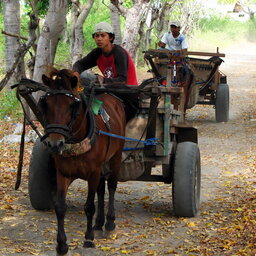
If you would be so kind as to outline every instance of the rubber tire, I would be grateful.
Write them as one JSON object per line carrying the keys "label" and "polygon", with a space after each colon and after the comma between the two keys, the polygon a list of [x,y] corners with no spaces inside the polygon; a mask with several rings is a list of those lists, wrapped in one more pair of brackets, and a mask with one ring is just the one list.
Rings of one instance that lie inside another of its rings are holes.
{"label": "rubber tire", "polygon": [[173,177],[172,191],[173,203],[174,215],[178,217],[195,217],[199,209],[200,199],[201,173],[200,152],[197,144],[192,142],[188,142],[184,142],[178,143],[175,158]]}
{"label": "rubber tire", "polygon": [[216,122],[228,122],[229,118],[229,88],[228,84],[219,84],[216,92],[215,111],[215,116]]}
{"label": "rubber tire", "polygon": [[30,160],[28,188],[30,201],[33,208],[37,210],[48,210],[53,209],[56,195],[56,172],[53,159],[42,142],[38,138],[34,144]]}

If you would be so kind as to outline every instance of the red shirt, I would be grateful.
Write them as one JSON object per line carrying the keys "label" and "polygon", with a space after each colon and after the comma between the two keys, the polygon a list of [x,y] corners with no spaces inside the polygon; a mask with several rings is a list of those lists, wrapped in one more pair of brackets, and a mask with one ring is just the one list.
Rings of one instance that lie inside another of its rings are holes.
{"label": "red shirt", "polygon": [[113,49],[108,55],[104,55],[101,50],[102,49],[96,48],[93,50],[86,56],[82,59],[76,62],[73,67],[73,70],[80,73],[84,71],[97,65],[101,71],[104,77],[104,83],[124,83],[128,85],[138,85],[137,77],[135,67],[133,61],[128,53],[125,49],[118,45],[114,45]]}

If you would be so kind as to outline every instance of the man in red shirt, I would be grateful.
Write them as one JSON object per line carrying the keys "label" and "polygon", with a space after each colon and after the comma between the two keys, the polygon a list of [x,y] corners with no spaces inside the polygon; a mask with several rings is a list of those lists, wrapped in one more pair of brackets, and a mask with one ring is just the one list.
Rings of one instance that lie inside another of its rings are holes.
{"label": "man in red shirt", "polygon": [[[80,60],[76,62],[73,66],[73,71],[78,72],[82,80],[86,80],[89,82],[94,82],[102,84],[107,86],[116,85],[115,88],[119,85],[121,86],[130,85],[138,85],[135,67],[133,61],[128,53],[125,49],[120,46],[113,43],[115,36],[112,26],[106,22],[101,22],[96,25],[94,30],[93,37],[98,48],[93,49],[89,54]],[[128,122],[134,115],[137,111],[138,107],[138,97],[136,96],[132,97],[127,95],[122,95],[117,93],[116,95],[124,101],[127,119]],[[97,65],[103,75],[98,75],[92,74],[86,71],[87,70]]]}
{"label": "man in red shirt", "polygon": [[129,54],[125,49],[118,45],[113,44],[115,36],[112,26],[106,22],[101,22],[96,25],[94,30],[93,37],[98,48],[93,49],[89,54],[80,60],[76,62],[73,66],[73,70],[78,72],[79,74],[82,73],[81,78],[87,74],[82,72],[95,66],[99,66],[98,67],[104,76],[97,75],[98,82],[109,83],[121,84],[134,85],[138,85],[135,67],[133,62]]}

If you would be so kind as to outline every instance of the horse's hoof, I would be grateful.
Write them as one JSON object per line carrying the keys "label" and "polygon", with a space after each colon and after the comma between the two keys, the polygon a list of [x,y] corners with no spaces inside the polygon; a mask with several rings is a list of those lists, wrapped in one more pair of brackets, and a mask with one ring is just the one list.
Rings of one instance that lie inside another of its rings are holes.
{"label": "horse's hoof", "polygon": [[70,252],[65,253],[67,254],[62,254],[56,253],[56,256],[71,256]]}
{"label": "horse's hoof", "polygon": [[103,230],[102,226],[98,226],[96,224],[93,228],[93,231],[103,231]]}
{"label": "horse's hoof", "polygon": [[95,238],[101,239],[104,238],[103,231],[104,230],[94,230],[94,234]]}
{"label": "horse's hoof", "polygon": [[104,238],[109,238],[116,233],[116,230],[110,230],[112,231],[108,230],[105,230],[104,233]]}
{"label": "horse's hoof", "polygon": [[68,249],[69,249],[68,245],[66,244],[67,245],[62,246],[64,245],[61,246],[57,245],[56,250],[56,255],[59,256],[64,256],[69,255]]}
{"label": "horse's hoof", "polygon": [[105,224],[105,230],[110,231],[116,230],[115,229],[116,226],[115,223],[112,221],[108,222]]}
{"label": "horse's hoof", "polygon": [[88,248],[95,248],[95,245],[93,241],[89,240],[85,240],[83,246],[83,247]]}

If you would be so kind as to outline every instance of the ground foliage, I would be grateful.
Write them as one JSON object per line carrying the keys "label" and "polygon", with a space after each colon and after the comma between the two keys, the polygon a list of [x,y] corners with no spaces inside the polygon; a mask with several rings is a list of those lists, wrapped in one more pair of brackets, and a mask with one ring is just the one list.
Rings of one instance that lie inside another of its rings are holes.
{"label": "ground foliage", "polygon": [[[235,156],[226,152],[225,157],[226,164],[219,180],[221,185],[214,198],[205,194],[211,198],[201,204],[201,214],[195,218],[177,218],[170,216],[169,193],[169,186],[159,183],[155,184],[149,183],[140,190],[146,192],[139,197],[135,198],[132,188],[121,186],[117,192],[131,198],[124,202],[124,208],[118,211],[118,227],[120,231],[108,238],[96,240],[98,249],[105,255],[213,255],[255,255],[256,233],[255,227],[256,223],[256,181],[255,177],[256,169],[255,158],[252,158],[250,152],[239,152],[241,164],[248,167],[241,172],[232,173],[228,167],[238,164]],[[19,143],[2,143],[0,151],[1,160],[0,165],[0,218],[1,224],[0,229],[2,234],[0,238],[1,243],[0,250],[0,255],[15,255],[19,253],[23,255],[42,255],[42,251],[53,251],[55,246],[55,221],[53,211],[42,213],[32,210],[28,203],[27,183],[28,179],[27,171],[31,151],[32,143],[26,145],[24,160],[24,172],[21,190],[14,191],[15,178],[19,152]],[[84,214],[80,203],[72,203],[71,210],[72,212],[66,221],[67,232],[69,237],[71,249],[75,250],[81,246],[85,224],[79,223],[74,214],[78,215],[80,219]],[[16,125],[11,121],[0,121],[1,130],[0,139],[7,134],[12,134]],[[134,210],[139,203],[144,211],[148,213],[151,217],[144,221],[134,218]],[[76,198],[79,192],[85,194],[87,189],[79,187],[77,191],[69,192],[70,201]],[[207,165],[215,164],[213,158],[207,155],[202,157],[202,161]],[[30,240],[23,238],[28,229],[35,234]],[[174,248],[166,246],[173,238],[179,241]],[[44,237],[40,244],[36,238],[39,234]],[[252,132],[255,126],[247,126],[247,132]],[[154,203],[158,201],[163,203],[160,208]],[[4,230],[8,225],[9,235]],[[75,251],[75,256],[84,255]],[[142,246],[146,243],[148,244],[147,249]],[[228,137],[217,133],[216,136]]]}
{"label": "ground foliage", "polygon": [[[229,123],[214,123],[214,109],[209,106],[197,106],[190,110],[187,115],[188,121],[198,128],[202,167],[202,201],[199,213],[195,218],[174,218],[171,203],[171,185],[167,184],[147,182],[148,183],[134,182],[120,183],[117,190],[116,201],[117,232],[108,237],[96,240],[96,250],[82,249],[86,220],[83,210],[87,188],[83,183],[78,182],[71,186],[68,195],[68,210],[66,220],[66,231],[71,251],[73,256],[92,255],[133,255],[137,256],[146,255],[166,255],[247,256],[255,256],[256,233],[255,229],[256,215],[256,122],[255,96],[256,88],[254,66],[250,64],[256,59],[250,54],[255,51],[255,44],[247,46],[247,60],[249,64],[247,66],[244,58],[246,53],[242,51],[244,45],[234,46],[235,54],[239,48],[239,55],[226,56],[224,70],[228,75],[228,82],[230,86],[231,104],[230,119]],[[29,203],[27,186],[29,160],[33,143],[26,143],[25,149],[23,175],[21,189],[14,191],[15,179],[19,153],[19,143],[11,143],[1,142],[0,157],[0,255],[23,255],[55,255],[56,233],[56,223],[54,211],[42,212],[33,210]],[[19,120],[0,120],[0,139],[9,134],[13,134]],[[154,171],[159,172],[159,167]]]}

